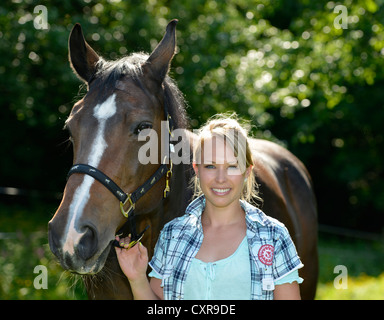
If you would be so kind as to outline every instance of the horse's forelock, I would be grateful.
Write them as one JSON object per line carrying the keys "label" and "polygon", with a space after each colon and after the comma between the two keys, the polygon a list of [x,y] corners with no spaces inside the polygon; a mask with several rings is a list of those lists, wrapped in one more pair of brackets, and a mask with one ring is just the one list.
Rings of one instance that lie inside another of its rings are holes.
{"label": "horse's forelock", "polygon": [[95,77],[103,80],[103,85],[110,86],[114,87],[117,81],[124,76],[130,76],[134,78],[139,77],[142,73],[142,66],[145,62],[149,55],[142,53],[134,53],[130,55],[116,60],[111,61],[100,58],[96,65],[97,69]]}
{"label": "horse's forelock", "polygon": [[[97,71],[94,77],[101,79],[104,90],[110,90],[116,87],[116,82],[122,79],[122,77],[126,76],[130,77],[134,81],[143,75],[143,69],[142,67],[150,55],[141,52],[139,53],[135,53],[117,60],[110,61],[104,60],[102,57],[97,63]],[[163,83],[164,91],[164,98],[167,104],[176,128],[186,128],[188,123],[185,107],[185,101],[183,95],[173,80],[167,75]]]}

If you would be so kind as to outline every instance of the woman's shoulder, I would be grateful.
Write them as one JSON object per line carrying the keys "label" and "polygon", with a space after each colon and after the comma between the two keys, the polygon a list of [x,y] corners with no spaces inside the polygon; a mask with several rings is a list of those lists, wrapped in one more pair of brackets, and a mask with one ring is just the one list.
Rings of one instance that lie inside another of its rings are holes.
{"label": "woman's shoulder", "polygon": [[277,219],[270,216],[265,213],[260,209],[253,205],[245,201],[242,201],[242,206],[245,211],[247,215],[247,217],[251,224],[255,225],[257,228],[261,228],[274,229],[275,233],[278,232],[283,234],[287,232],[287,229],[283,223]]}
{"label": "woman's shoulder", "polygon": [[163,226],[163,231],[168,232],[173,232],[171,231],[182,229],[187,230],[194,227],[199,227],[199,218],[205,206],[205,196],[200,196],[192,201],[188,206],[184,215],[175,218],[170,221]]}
{"label": "woman's shoulder", "polygon": [[181,231],[186,232],[192,228],[197,226],[198,222],[198,218],[195,216],[187,213],[179,217],[177,217],[165,224],[162,230],[162,234],[167,237],[167,236],[171,236],[181,232]]}

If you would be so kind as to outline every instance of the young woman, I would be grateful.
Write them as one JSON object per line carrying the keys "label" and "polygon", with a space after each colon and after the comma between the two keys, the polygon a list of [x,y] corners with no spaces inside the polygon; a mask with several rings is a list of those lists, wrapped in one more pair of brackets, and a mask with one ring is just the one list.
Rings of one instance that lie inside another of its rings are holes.
{"label": "young woman", "polygon": [[[303,281],[298,274],[298,269],[303,266],[287,230],[281,223],[265,214],[250,203],[251,199],[257,197],[255,179],[252,173],[253,162],[246,131],[233,117],[221,118],[217,117],[208,122],[200,131],[199,138],[194,151],[193,167],[196,173],[194,183],[197,198],[189,205],[184,216],[174,219],[164,226],[156,245],[154,255],[149,265],[152,269],[149,282],[146,275],[148,256],[146,248],[140,244],[128,250],[116,248],[120,266],[130,282],[135,299],[226,299],[230,300],[243,299],[300,299],[299,284]],[[119,239],[121,245],[127,247],[130,239]]]}

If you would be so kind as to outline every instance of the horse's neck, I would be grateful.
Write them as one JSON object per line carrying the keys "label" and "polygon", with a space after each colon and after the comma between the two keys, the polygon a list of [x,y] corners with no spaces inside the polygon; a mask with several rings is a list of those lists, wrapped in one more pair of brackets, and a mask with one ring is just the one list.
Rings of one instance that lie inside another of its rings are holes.
{"label": "horse's neck", "polygon": [[191,179],[194,175],[194,171],[192,166],[193,152],[193,147],[197,140],[197,135],[186,129],[182,129],[182,140],[178,143],[181,143],[183,151],[188,151],[184,153],[187,155],[182,158],[182,162],[177,165],[174,165],[174,170],[171,188],[170,203],[170,210],[175,210],[181,213],[177,215],[184,214],[186,206],[188,205],[191,200],[193,193],[191,186]]}

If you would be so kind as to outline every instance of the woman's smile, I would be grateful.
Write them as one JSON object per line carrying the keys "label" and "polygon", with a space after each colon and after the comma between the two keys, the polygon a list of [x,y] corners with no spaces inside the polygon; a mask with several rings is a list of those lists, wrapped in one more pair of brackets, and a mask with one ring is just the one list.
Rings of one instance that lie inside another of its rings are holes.
{"label": "woman's smile", "polygon": [[215,195],[222,196],[224,196],[230,193],[231,189],[232,188],[211,188],[211,189]]}

